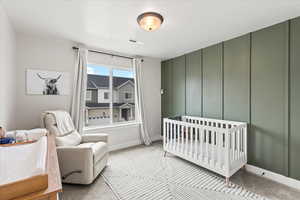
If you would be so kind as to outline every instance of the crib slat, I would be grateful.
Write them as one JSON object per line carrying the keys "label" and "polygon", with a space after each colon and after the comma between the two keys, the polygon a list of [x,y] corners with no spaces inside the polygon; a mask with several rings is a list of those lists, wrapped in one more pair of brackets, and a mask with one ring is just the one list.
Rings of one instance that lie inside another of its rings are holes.
{"label": "crib slat", "polygon": [[197,160],[198,160],[198,140],[199,128],[195,128],[195,145],[194,150],[195,148],[194,155],[194,159]]}
{"label": "crib slat", "polygon": [[174,126],[174,136],[175,134],[174,139],[174,147],[175,153],[177,151],[178,145],[177,139],[178,131],[177,133],[178,129],[178,124],[175,123]]}
{"label": "crib slat", "polygon": [[172,122],[170,122],[169,125],[169,149],[172,150],[172,143],[173,145],[172,136]]}
{"label": "crib slat", "polygon": [[185,153],[184,152],[184,136],[185,126],[181,126],[181,154]]}
{"label": "crib slat", "polygon": [[205,130],[205,145],[206,149],[205,153],[204,157],[205,155],[205,160],[208,164],[208,159],[209,153],[208,148],[209,148],[208,144],[209,146],[209,138],[208,134],[209,136],[209,131]]}
{"label": "crib slat", "polygon": [[182,146],[181,145],[181,137],[182,129],[182,125],[179,125],[178,128],[178,149],[177,150],[180,154]]}
{"label": "crib slat", "polygon": [[242,141],[242,151],[243,161],[245,161],[245,154],[244,156],[245,150],[245,131],[243,127],[242,129],[242,136],[243,134]]}
{"label": "crib slat", "polygon": [[172,140],[171,147],[172,151],[174,151],[175,142],[174,141],[174,124],[172,121],[171,125],[170,129],[171,127],[171,142]]}
{"label": "crib slat", "polygon": [[240,132],[241,134],[240,130],[237,130],[237,160],[241,159],[240,158]]}
{"label": "crib slat", "polygon": [[222,151],[222,147],[223,133],[219,133],[217,138],[218,148],[217,146],[218,152],[217,159],[219,168],[221,169],[222,167],[222,160],[221,155]]}
{"label": "crib slat", "polygon": [[234,130],[231,134],[232,148],[232,160],[230,161],[234,161],[235,159],[235,134]]}
{"label": "crib slat", "polygon": [[200,151],[199,154],[201,162],[203,158],[203,140],[204,142],[203,137],[203,130],[205,129],[200,129],[199,144]]}
{"label": "crib slat", "polygon": [[185,143],[184,147],[185,145],[185,150],[184,154],[187,155],[188,153],[188,138],[189,130],[189,126],[186,126],[185,139]]}
{"label": "crib slat", "polygon": [[180,130],[180,124],[176,124],[176,152],[178,152],[180,147],[179,143],[180,137],[179,138]]}
{"label": "crib slat", "polygon": [[247,146],[247,127],[245,127],[244,130],[244,154],[245,160],[243,160],[247,162],[247,149],[248,151]]}
{"label": "crib slat", "polygon": [[193,155],[193,140],[194,128],[192,125],[190,128],[189,139],[190,139],[189,150],[189,157],[193,158],[191,157],[193,157],[192,153]]}
{"label": "crib slat", "polygon": [[166,122],[167,121],[163,120],[163,148],[165,151],[166,147]]}
{"label": "crib slat", "polygon": [[215,131],[212,131],[211,136],[211,165],[214,166],[215,164]]}
{"label": "crib slat", "polygon": [[169,146],[169,122],[166,122],[166,147],[168,150]]}
{"label": "crib slat", "polygon": [[229,172],[230,154],[230,139],[231,133],[229,132],[225,132],[225,162],[224,167],[226,172]]}

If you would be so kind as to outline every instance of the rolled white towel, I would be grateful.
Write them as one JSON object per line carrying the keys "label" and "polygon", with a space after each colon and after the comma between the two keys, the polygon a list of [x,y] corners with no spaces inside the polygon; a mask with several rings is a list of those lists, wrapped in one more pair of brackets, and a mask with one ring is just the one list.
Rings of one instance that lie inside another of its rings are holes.
{"label": "rolled white towel", "polygon": [[47,129],[37,128],[36,129],[26,130],[19,130],[11,131],[7,132],[6,136],[15,138],[17,142],[25,141],[29,141],[38,140],[43,136],[46,136],[48,132]]}
{"label": "rolled white towel", "polygon": [[27,139],[30,141],[35,140],[39,140],[42,136],[46,136],[48,132],[47,129],[35,128],[37,129],[27,130]]}

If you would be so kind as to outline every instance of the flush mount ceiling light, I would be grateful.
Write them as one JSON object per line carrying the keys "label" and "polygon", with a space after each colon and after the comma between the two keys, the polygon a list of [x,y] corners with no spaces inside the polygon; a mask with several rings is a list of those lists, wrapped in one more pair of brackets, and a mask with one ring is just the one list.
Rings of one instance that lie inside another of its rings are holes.
{"label": "flush mount ceiling light", "polygon": [[164,19],[163,18],[159,13],[151,12],[145,12],[138,16],[137,21],[138,23],[144,30],[149,31],[153,31],[159,28],[163,22]]}

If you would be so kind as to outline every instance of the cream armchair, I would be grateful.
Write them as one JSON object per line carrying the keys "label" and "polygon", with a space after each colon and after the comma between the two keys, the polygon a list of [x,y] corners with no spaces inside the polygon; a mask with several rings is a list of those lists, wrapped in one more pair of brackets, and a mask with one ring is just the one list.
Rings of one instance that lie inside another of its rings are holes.
{"label": "cream armchair", "polygon": [[108,140],[108,136],[105,134],[86,134],[81,136],[76,130],[64,135],[60,134],[57,125],[56,120],[53,114],[45,114],[44,119],[45,127],[49,130],[50,134],[56,134],[56,141],[59,164],[62,178],[62,182],[66,183],[83,184],[90,184],[99,174],[103,170],[107,163],[108,157],[108,148],[107,144]]}

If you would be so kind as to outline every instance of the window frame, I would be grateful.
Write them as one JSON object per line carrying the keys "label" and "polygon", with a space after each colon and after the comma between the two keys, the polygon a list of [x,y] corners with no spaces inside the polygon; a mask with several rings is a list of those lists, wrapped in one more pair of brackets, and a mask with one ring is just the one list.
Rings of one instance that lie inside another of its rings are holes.
{"label": "window frame", "polygon": [[[110,126],[111,127],[123,125],[132,124],[136,124],[140,123],[138,119],[136,117],[138,116],[137,113],[137,98],[136,93],[137,89],[136,82],[136,76],[133,65],[131,68],[113,65],[110,65],[92,62],[88,62],[87,65],[94,65],[107,68],[109,69],[109,90],[110,96],[109,100],[110,100],[109,104],[110,114],[110,123],[106,125],[101,125],[83,126],[87,129],[90,129],[90,127],[99,128]],[[134,84],[134,92],[135,96],[130,99],[134,99],[135,105],[134,104],[135,113],[135,119],[130,121],[122,122],[114,122],[113,119],[114,119],[113,114],[113,102],[114,98],[113,89],[113,70],[121,70],[130,71],[130,69],[132,69]]]}

